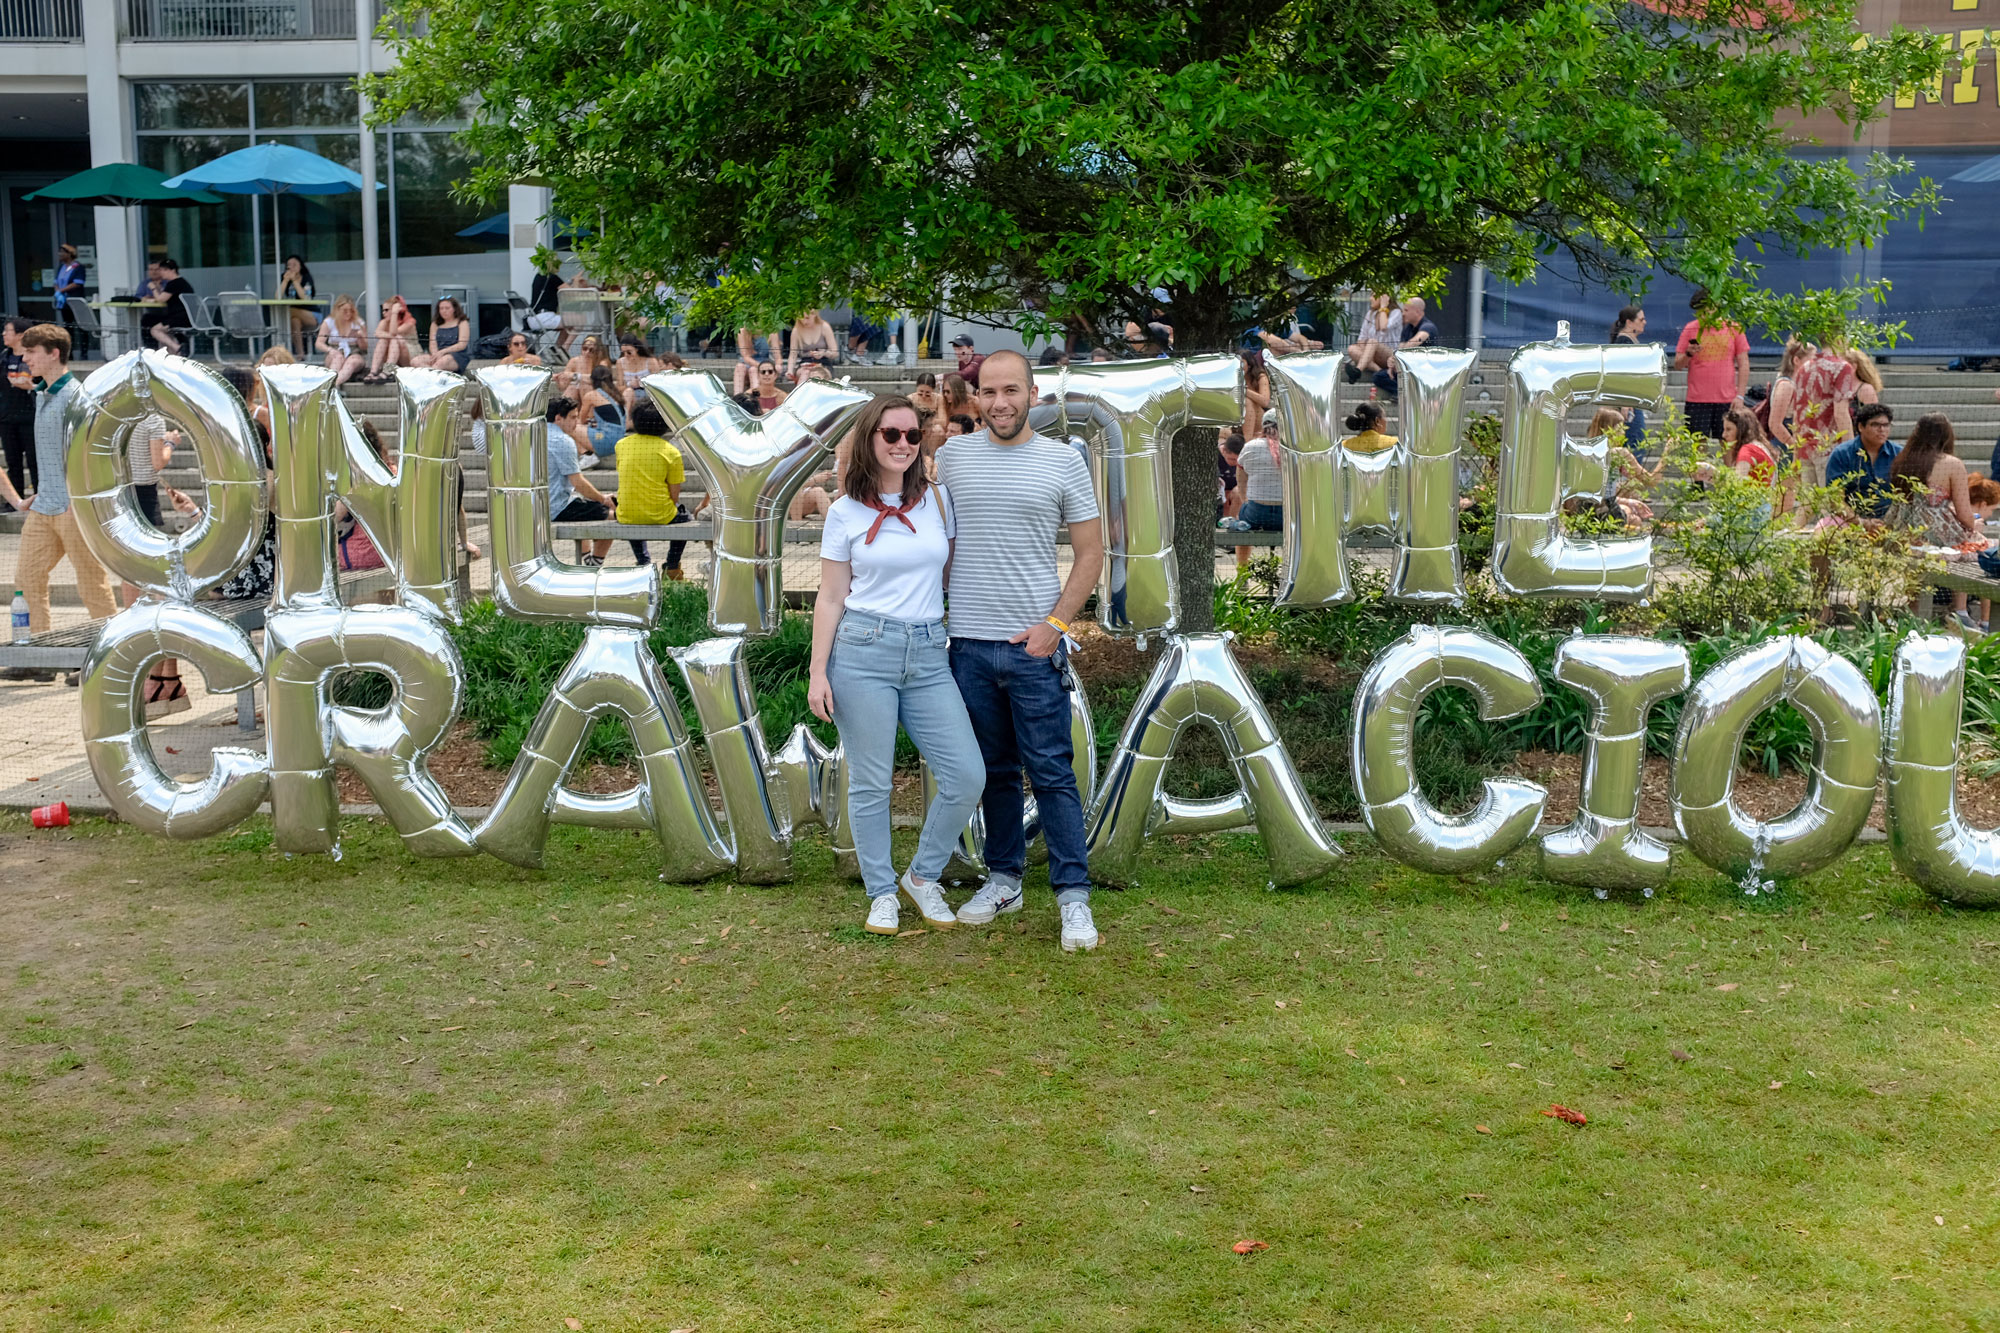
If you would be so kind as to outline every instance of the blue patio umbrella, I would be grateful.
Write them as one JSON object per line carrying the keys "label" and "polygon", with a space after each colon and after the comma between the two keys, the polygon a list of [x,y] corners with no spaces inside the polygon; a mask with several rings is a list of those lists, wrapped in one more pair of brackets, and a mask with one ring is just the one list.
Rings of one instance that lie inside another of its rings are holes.
{"label": "blue patio umbrella", "polygon": [[[484,219],[455,233],[460,238],[481,240],[491,245],[507,245],[510,234],[510,214],[502,213]],[[550,219],[555,233],[554,239],[557,244],[569,244],[575,237],[569,221],[560,215],[552,215]]]}
{"label": "blue patio umbrella", "polygon": [[[162,182],[168,189],[234,194],[275,196],[288,193],[322,195],[358,192],[364,187],[359,174],[319,155],[288,145],[266,142],[227,154]],[[272,229],[276,270],[282,272],[281,243],[274,209]]]}

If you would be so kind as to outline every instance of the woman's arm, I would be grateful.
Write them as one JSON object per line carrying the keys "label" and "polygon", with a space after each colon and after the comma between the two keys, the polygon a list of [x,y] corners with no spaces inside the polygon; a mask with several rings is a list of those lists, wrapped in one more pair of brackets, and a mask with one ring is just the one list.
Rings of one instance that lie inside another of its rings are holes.
{"label": "woman's arm", "polygon": [[833,698],[826,673],[835,635],[851,585],[852,568],[850,563],[822,558],[820,587],[815,602],[812,649],[810,658],[808,704],[814,714],[826,721],[832,721]]}
{"label": "woman's arm", "polygon": [[1795,448],[1795,438],[1785,423],[1790,418],[1796,388],[1790,379],[1779,380],[1773,387],[1769,402],[1769,429],[1773,438],[1788,448]]}
{"label": "woman's arm", "polygon": [[315,346],[318,351],[323,354],[330,354],[333,350],[329,343],[330,326],[323,322],[319,327],[316,337]]}
{"label": "woman's arm", "polygon": [[1969,500],[1968,472],[1962,461],[1955,460],[1958,465],[1953,468],[1949,483],[1949,493],[1954,513],[1960,524],[1975,536],[1981,535],[1978,517]]}

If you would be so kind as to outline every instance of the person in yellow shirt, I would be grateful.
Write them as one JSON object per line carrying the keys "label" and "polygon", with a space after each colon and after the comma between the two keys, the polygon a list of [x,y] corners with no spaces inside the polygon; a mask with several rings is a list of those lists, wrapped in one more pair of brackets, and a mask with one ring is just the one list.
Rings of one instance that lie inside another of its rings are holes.
{"label": "person in yellow shirt", "polygon": [[1356,453],[1370,454],[1391,449],[1398,443],[1396,437],[1384,434],[1381,429],[1386,423],[1385,414],[1379,406],[1371,401],[1362,403],[1345,420],[1346,429],[1356,433],[1342,442],[1344,447]]}
{"label": "person in yellow shirt", "polygon": [[[668,524],[687,521],[678,501],[685,478],[685,465],[680,451],[666,439],[667,427],[663,415],[647,395],[636,396],[629,422],[630,432],[619,440],[615,455],[618,474],[619,522],[638,524]],[[682,580],[681,561],[686,542],[672,542],[669,549],[666,578]],[[631,541],[636,561],[642,565],[651,563],[647,543]]]}

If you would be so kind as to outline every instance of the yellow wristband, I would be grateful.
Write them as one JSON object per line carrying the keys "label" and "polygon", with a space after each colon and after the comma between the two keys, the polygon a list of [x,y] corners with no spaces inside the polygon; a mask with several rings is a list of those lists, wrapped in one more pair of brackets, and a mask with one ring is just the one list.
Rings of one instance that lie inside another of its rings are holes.
{"label": "yellow wristband", "polygon": [[1068,634],[1070,627],[1052,615],[1045,616],[1045,623],[1057,628],[1061,633]]}

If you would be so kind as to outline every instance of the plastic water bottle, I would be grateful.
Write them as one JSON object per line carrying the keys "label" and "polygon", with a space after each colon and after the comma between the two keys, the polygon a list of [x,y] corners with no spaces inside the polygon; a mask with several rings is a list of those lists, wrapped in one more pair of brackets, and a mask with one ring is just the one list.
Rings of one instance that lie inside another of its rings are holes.
{"label": "plastic water bottle", "polygon": [[28,602],[23,591],[16,589],[11,604],[11,641],[15,643],[26,643],[31,636]]}

